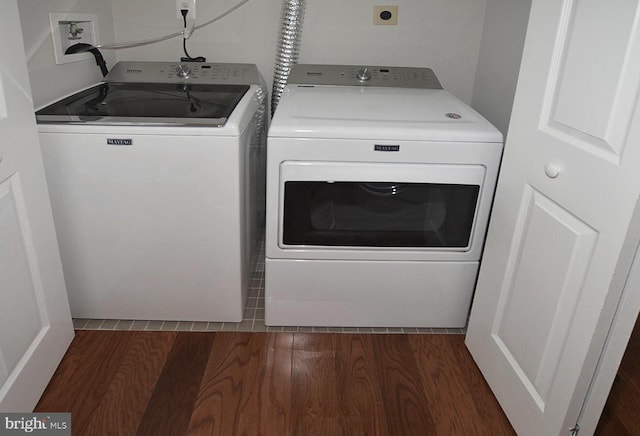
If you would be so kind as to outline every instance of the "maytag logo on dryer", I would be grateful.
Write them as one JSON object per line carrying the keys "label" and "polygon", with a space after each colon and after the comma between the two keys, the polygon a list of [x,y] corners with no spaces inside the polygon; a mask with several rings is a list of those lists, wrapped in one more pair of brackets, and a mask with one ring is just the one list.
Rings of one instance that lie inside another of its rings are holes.
{"label": "maytag logo on dryer", "polygon": [[374,144],[374,151],[389,152],[399,152],[400,150],[400,145],[388,145]]}
{"label": "maytag logo on dryer", "polygon": [[107,138],[107,145],[125,146],[129,146],[133,145],[133,140],[129,138]]}

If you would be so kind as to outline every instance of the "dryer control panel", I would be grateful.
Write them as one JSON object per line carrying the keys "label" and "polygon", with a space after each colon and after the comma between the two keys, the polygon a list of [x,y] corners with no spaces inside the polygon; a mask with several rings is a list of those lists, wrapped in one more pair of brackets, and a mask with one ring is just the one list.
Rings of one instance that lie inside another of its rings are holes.
{"label": "dryer control panel", "polygon": [[365,66],[298,64],[293,66],[288,82],[291,85],[311,86],[320,85],[350,86],[385,87],[431,89],[443,89],[434,72],[429,68],[405,67]]}

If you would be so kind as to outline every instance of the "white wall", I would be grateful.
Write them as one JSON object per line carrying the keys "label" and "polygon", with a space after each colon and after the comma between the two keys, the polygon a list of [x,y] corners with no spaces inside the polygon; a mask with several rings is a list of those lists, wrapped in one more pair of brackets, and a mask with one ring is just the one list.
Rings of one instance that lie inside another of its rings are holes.
{"label": "white wall", "polygon": [[[18,3],[26,53],[27,62],[35,107],[41,106],[73,91],[100,81],[102,77],[99,69],[94,60],[83,61],[60,65],[56,65],[55,60],[49,22],[49,12],[89,13],[98,15],[97,26],[99,37],[109,40],[113,39],[113,22],[110,2],[103,0],[19,0]],[[114,54],[104,53],[108,66],[112,66],[115,59]]]}
{"label": "white wall", "polygon": [[[400,0],[378,3],[367,0],[328,0],[318,1],[308,0],[300,58],[301,63],[371,64],[376,65],[428,67],[433,69],[445,89],[467,103],[471,102],[473,84],[478,57],[486,0]],[[398,4],[398,26],[372,26],[373,8],[376,4]]]}
{"label": "white wall", "polygon": [[[433,68],[445,88],[466,102],[470,103],[501,130],[505,132],[507,128],[520,60],[530,0],[397,0],[390,3],[399,5],[398,26],[372,26],[372,2],[364,0],[308,0],[299,62],[423,66]],[[182,23],[176,16],[175,0],[19,0],[19,6],[34,100],[36,107],[101,79],[99,71],[93,60],[56,66],[54,58],[48,20],[48,12],[96,13],[99,18],[99,42],[136,41],[180,31]],[[272,80],[273,66],[282,0],[252,0],[231,15],[195,33],[187,45],[192,56],[205,55],[210,62],[243,62],[256,63],[269,85]],[[181,39],[175,38],[161,43],[116,51],[102,50],[109,67],[117,60],[152,60],[175,61],[183,55]],[[198,0],[196,13],[200,23],[235,4],[237,0]]]}
{"label": "white wall", "polygon": [[[271,85],[277,34],[280,18],[281,4],[280,0],[252,0],[230,15],[211,25],[196,31],[188,41],[187,48],[191,56],[205,56],[208,62],[240,62],[257,64],[267,83]],[[182,21],[176,17],[176,0],[112,0],[116,37],[118,42],[138,41],[182,31]],[[116,54],[117,60],[178,61],[183,55],[182,38],[178,37],[156,44],[120,50]],[[205,22],[236,4],[238,0],[199,0],[196,4],[196,24]]]}
{"label": "white wall", "polygon": [[[471,100],[486,0],[397,0],[390,3],[399,5],[398,26],[376,26],[372,24],[374,3],[367,0],[308,0],[299,62],[310,63],[326,63],[425,66],[433,68],[445,88],[466,102]],[[231,15],[207,28],[197,31],[188,42],[188,50],[192,56],[203,55],[210,62],[247,62],[257,64],[268,84],[272,83],[273,67],[282,0],[252,0]],[[175,0],[112,0],[116,38],[120,41],[134,41],[175,32],[181,30],[181,21],[176,17]],[[153,60],[176,61],[183,55],[181,39],[176,38],[158,44],[117,51],[117,60]],[[198,1],[196,7],[197,22],[202,22],[235,4],[236,0]]]}
{"label": "white wall", "polygon": [[487,0],[487,5],[475,81],[473,89],[472,106],[506,135],[509,123],[528,21],[531,0]]}

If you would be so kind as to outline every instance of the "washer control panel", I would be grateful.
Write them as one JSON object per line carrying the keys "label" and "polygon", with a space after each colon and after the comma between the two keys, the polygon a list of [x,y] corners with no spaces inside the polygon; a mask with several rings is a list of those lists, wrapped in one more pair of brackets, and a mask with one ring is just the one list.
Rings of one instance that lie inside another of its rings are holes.
{"label": "washer control panel", "polygon": [[186,62],[181,63],[175,62],[140,62],[122,61],[115,65],[105,78],[105,82],[121,82],[128,83],[132,82],[149,83],[186,83],[209,84],[261,84],[261,78],[255,64],[214,63]]}
{"label": "washer control panel", "polygon": [[443,89],[434,72],[429,68],[402,67],[366,66],[331,65],[298,64],[293,66],[288,82],[292,85],[308,86],[323,85],[346,86],[387,87],[433,89]]}

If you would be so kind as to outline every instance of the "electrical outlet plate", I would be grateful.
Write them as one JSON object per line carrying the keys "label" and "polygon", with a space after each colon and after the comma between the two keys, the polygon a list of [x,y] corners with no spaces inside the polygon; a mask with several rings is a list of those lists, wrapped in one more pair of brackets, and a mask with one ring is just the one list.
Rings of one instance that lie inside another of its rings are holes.
{"label": "electrical outlet plate", "polygon": [[388,6],[373,6],[373,25],[397,25],[398,21],[398,6],[386,5]]}
{"label": "electrical outlet plate", "polygon": [[176,10],[177,16],[182,22],[183,18],[180,10],[186,9],[189,11],[187,15],[187,20],[194,20],[196,17],[196,0],[176,0]]}
{"label": "electrical outlet plate", "polygon": [[91,53],[79,53],[67,55],[64,53],[69,47],[77,43],[85,43],[93,45],[97,43],[97,15],[93,14],[63,13],[49,13],[51,33],[53,42],[56,64],[64,64],[68,63],[95,59]]}

